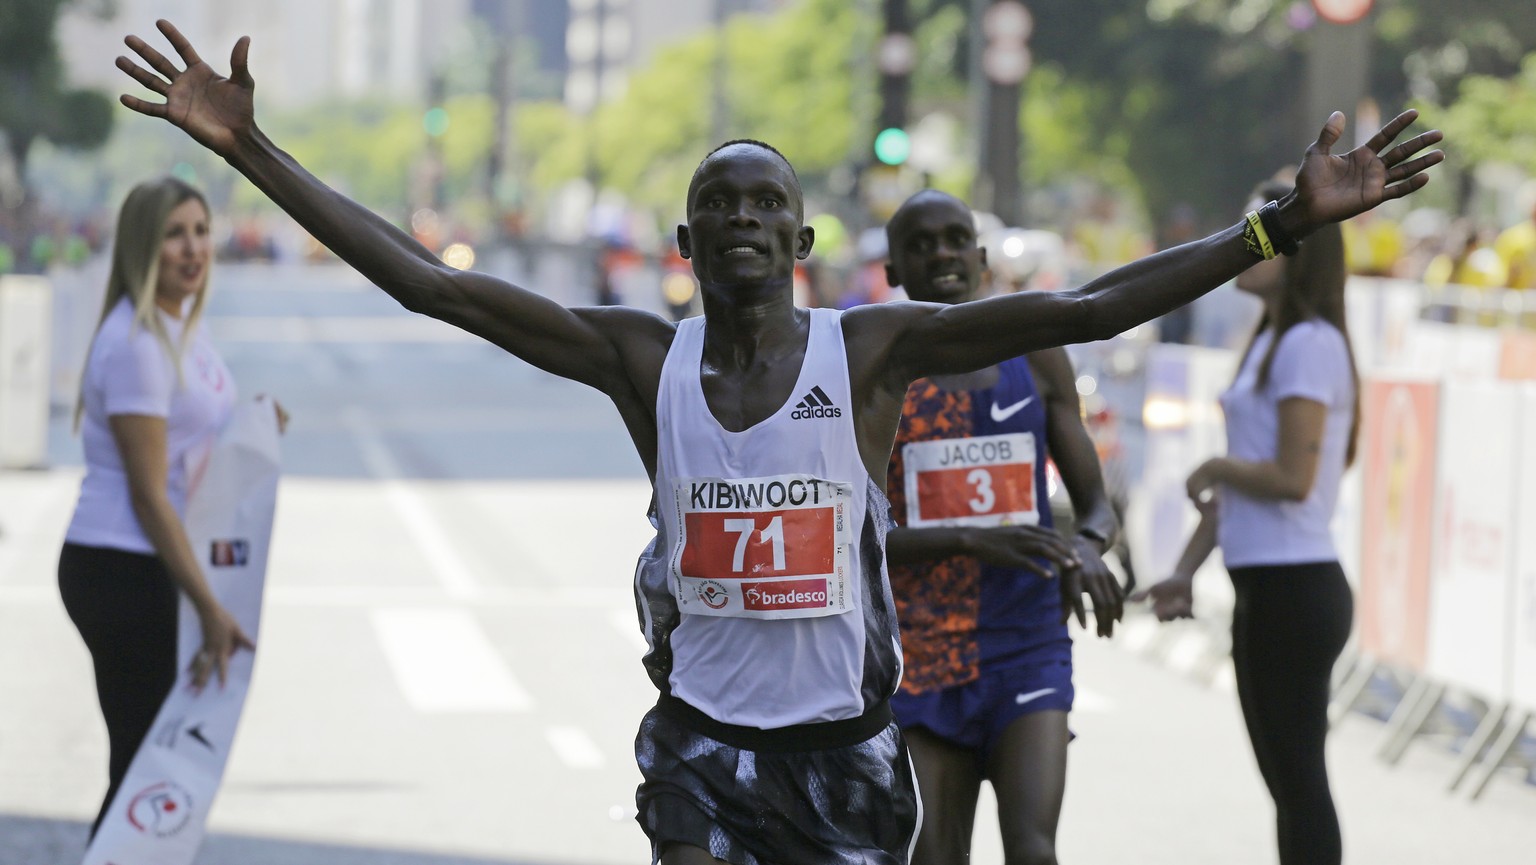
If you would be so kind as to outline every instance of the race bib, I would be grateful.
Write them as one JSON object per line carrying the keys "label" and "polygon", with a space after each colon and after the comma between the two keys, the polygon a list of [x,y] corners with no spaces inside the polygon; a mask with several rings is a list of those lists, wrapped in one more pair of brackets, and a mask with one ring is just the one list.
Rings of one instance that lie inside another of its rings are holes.
{"label": "race bib", "polygon": [[847,586],[850,555],[852,486],[805,475],[780,475],[745,479],[687,478],[675,482],[678,535],[671,563],[680,611],[688,614],[766,619],[805,618],[843,613],[852,608]]}
{"label": "race bib", "polygon": [[908,443],[902,448],[908,527],[1034,525],[1040,521],[1035,485],[1035,437],[1028,432]]}

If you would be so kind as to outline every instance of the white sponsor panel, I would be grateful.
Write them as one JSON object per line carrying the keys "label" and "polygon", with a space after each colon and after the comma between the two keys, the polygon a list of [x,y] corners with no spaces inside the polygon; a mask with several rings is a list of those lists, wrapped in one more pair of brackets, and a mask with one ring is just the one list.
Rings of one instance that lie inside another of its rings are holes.
{"label": "white sponsor panel", "polygon": [[767,619],[800,618],[840,614],[853,608],[848,585],[852,537],[852,487],[848,484],[796,474],[749,478],[684,478],[676,481],[678,539],[670,561],[680,610],[686,614]]}
{"label": "white sponsor panel", "polygon": [[48,280],[34,276],[0,276],[0,468],[30,468],[43,466],[47,460],[47,439],[50,398],[51,348],[51,292]]}
{"label": "white sponsor panel", "polygon": [[1536,450],[1536,384],[1518,385],[1520,416],[1517,441],[1522,442],[1515,474],[1519,494],[1513,525],[1521,527],[1515,534],[1514,600],[1511,608],[1513,623],[1510,699],[1529,709],[1536,709],[1536,529]]}
{"label": "white sponsor panel", "polygon": [[1427,671],[1431,676],[1491,699],[1507,694],[1514,527],[1517,403],[1513,386],[1491,381],[1449,381],[1442,385],[1432,560]]}
{"label": "white sponsor panel", "polygon": [[[199,693],[192,690],[190,664],[202,641],[198,616],[183,596],[180,610],[177,681],[134,759],[84,859],[84,865],[190,865],[205,834],[208,814],[221,782],[251,679],[254,657],[250,651],[237,652],[230,661],[227,683],[221,688],[215,679]],[[215,596],[257,643],[279,472],[277,423],[272,402],[263,399],[239,405],[221,437],[188,472],[192,480],[186,520],[189,539]]]}
{"label": "white sponsor panel", "polygon": [[1399,367],[1410,373],[1444,377],[1452,380],[1468,378],[1493,378],[1498,374],[1502,344],[1498,330],[1432,321],[1416,321],[1411,324],[1406,354],[1400,359]]}

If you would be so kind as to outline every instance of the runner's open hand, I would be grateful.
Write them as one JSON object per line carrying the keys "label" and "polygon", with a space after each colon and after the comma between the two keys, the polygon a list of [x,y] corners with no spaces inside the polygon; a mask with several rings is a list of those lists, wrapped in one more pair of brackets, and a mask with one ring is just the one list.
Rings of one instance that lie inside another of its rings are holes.
{"label": "runner's open hand", "polygon": [[977,529],[965,552],[986,563],[1002,567],[1030,570],[1045,579],[1055,578],[1056,574],[1052,566],[1061,571],[1074,570],[1082,566],[1078,556],[1061,536],[1052,530],[1038,526],[1024,525],[1008,525]]}
{"label": "runner's open hand", "polygon": [[1399,115],[1385,125],[1365,144],[1343,155],[1330,153],[1345,129],[1345,116],[1335,111],[1328,119],[1315,142],[1308,147],[1296,178],[1296,191],[1303,221],[1296,232],[1298,239],[1318,226],[1347,219],[1375,207],[1384,201],[1401,197],[1425,185],[1429,179],[1424,170],[1444,160],[1443,152],[1436,150],[1415,158],[1411,157],[1444,138],[1440,130],[1430,130],[1392,148],[1386,149],[1418,116],[1416,111],[1408,110]]}
{"label": "runner's open hand", "polygon": [[116,66],[148,89],[164,97],[165,103],[154,103],[126,93],[119,98],[125,107],[148,116],[163,118],[185,131],[201,144],[222,156],[228,156],[234,149],[237,141],[254,128],[253,101],[254,83],[247,66],[250,37],[241,37],[235,44],[230,58],[231,73],[229,77],[221,76],[199,56],[187,38],[173,25],[162,19],[156,23],[186,67],[182,69],[136,35],[126,36],[125,43],[154,71],[144,68],[128,57],[118,56]]}

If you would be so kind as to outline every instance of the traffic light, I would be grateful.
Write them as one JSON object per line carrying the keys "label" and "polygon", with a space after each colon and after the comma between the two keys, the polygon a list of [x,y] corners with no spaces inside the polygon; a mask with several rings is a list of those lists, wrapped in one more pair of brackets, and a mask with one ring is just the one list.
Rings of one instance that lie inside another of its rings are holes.
{"label": "traffic light", "polygon": [[888,127],[878,133],[874,141],[874,154],[879,161],[887,165],[898,166],[906,162],[911,152],[911,142],[909,134],[903,129],[898,127]]}
{"label": "traffic light", "polygon": [[449,115],[445,108],[439,106],[428,109],[423,118],[423,126],[428,135],[434,138],[439,137],[445,134],[449,125]]}

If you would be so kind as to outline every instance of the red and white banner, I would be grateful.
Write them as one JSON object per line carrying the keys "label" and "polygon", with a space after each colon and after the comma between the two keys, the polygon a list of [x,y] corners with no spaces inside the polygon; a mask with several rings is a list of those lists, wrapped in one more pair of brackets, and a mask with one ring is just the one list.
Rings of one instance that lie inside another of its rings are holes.
{"label": "red and white banner", "polygon": [[[191,688],[190,662],[203,643],[197,615],[185,598],[181,601],[177,681],[134,759],[86,854],[83,865],[190,865],[203,838],[212,802],[220,786],[251,679],[254,660],[252,652],[237,652],[231,660],[225,687],[213,681],[198,694]],[[186,518],[188,536],[215,596],[258,645],[262,600],[279,473],[277,420],[272,402],[262,399],[239,406],[219,439],[189,477],[193,478]]]}
{"label": "red and white banner", "polygon": [[1422,671],[1426,663],[1429,620],[1430,563],[1439,411],[1439,386],[1431,382],[1395,380],[1367,380],[1363,385],[1362,485],[1365,495],[1362,503],[1361,570],[1356,608],[1362,650],[1383,661]]}

